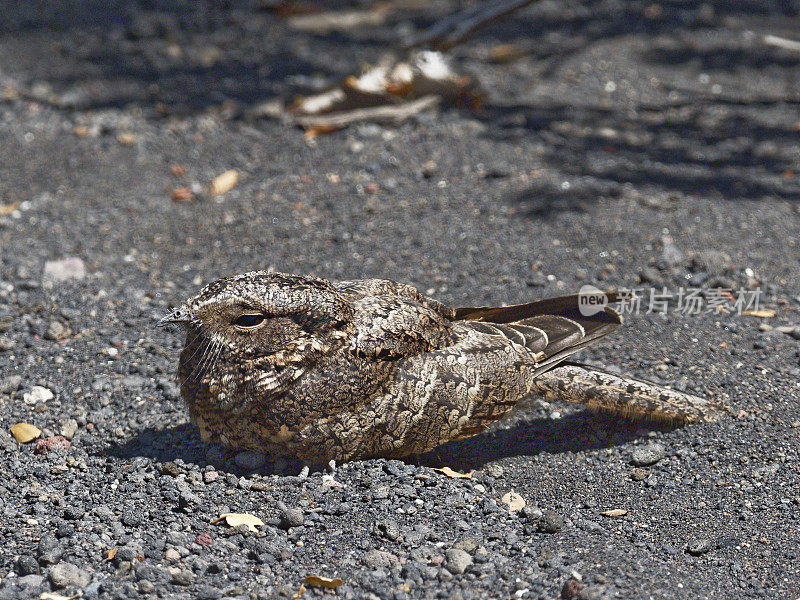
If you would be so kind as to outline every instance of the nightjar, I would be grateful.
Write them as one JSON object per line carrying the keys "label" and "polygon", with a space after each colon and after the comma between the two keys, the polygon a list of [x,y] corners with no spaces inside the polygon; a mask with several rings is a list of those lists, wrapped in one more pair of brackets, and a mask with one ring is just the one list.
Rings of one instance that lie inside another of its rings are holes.
{"label": "nightjar", "polygon": [[684,422],[714,420],[722,410],[711,401],[585,366],[561,362],[575,352],[619,327],[622,318],[608,306],[586,317],[579,309],[577,294],[506,307],[451,308],[402,283],[376,279],[335,282],[310,277],[266,272],[253,272],[214,281],[158,323],[181,323],[187,330],[178,370],[181,393],[204,440],[217,441],[232,449],[257,451],[272,457],[287,456],[320,461],[421,454],[445,442],[475,435],[503,417],[523,397],[534,393],[552,400],[574,402],[627,415]]}

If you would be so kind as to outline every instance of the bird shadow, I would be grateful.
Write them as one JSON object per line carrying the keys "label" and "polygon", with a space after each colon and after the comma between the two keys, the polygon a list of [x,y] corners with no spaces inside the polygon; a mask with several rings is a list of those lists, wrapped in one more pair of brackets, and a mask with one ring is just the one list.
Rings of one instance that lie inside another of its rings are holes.
{"label": "bird shadow", "polygon": [[[497,428],[466,439],[447,443],[427,453],[402,459],[407,463],[434,468],[448,467],[461,472],[480,469],[488,463],[508,458],[560,453],[589,451],[622,445],[653,431],[665,432],[675,429],[676,425],[646,422],[588,410],[584,410],[557,418],[537,418],[520,420],[508,426]],[[192,426],[185,424],[163,429],[148,428],[124,443],[111,445],[104,450],[105,455],[125,460],[140,457],[148,458],[160,463],[172,463],[178,461],[203,467],[212,464],[216,469],[239,476],[255,473],[297,475],[307,463],[300,460],[279,460],[254,470],[241,467],[235,461],[235,452],[218,452],[202,442]],[[321,470],[326,465],[310,465],[312,470]]]}

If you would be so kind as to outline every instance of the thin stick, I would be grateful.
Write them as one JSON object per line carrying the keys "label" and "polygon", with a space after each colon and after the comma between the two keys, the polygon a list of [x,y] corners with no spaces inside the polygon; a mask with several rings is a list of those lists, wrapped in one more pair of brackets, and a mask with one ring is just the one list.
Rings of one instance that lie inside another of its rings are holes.
{"label": "thin stick", "polygon": [[357,122],[368,121],[398,124],[419,113],[441,102],[441,97],[436,95],[428,95],[416,100],[396,105],[382,106],[342,111],[326,114],[296,116],[294,121],[304,128],[323,128],[338,129]]}

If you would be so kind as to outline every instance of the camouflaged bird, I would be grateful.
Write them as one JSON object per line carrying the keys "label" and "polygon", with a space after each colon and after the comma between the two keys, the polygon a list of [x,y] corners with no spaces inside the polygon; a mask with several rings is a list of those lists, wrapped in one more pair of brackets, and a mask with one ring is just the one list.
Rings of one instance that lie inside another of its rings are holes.
{"label": "camouflaged bird", "polygon": [[566,296],[516,306],[453,309],[404,284],[376,279],[337,282],[280,273],[253,272],[215,281],[159,322],[185,324],[187,335],[178,370],[182,395],[189,408],[190,418],[206,441],[217,441],[232,449],[257,451],[271,457],[290,456],[310,460],[345,460],[367,457],[396,457],[423,453],[446,442],[475,435],[503,417],[522,398],[533,393],[557,401],[576,402],[626,415],[685,422],[714,420],[720,408],[706,400],[584,366],[558,363],[621,325],[620,315],[608,307],[588,317],[579,312],[578,296]]}

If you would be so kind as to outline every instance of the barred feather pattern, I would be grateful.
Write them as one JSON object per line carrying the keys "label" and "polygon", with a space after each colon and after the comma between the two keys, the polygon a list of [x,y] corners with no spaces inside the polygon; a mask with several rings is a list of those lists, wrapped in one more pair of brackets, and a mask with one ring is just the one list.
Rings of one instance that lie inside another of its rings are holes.
{"label": "barred feather pattern", "polygon": [[621,324],[621,318],[609,307],[589,316],[580,313],[576,295],[512,306],[451,308],[402,283],[375,279],[340,282],[277,273],[255,272],[215,281],[163,320],[185,324],[188,338],[180,360],[178,376],[191,419],[205,440],[217,441],[233,449],[251,449],[272,457],[290,456],[313,460],[347,460],[368,457],[397,457],[423,453],[449,441],[473,436],[503,417],[524,396],[534,394],[639,418],[681,422],[710,421],[722,415],[722,408],[710,401],[588,367],[562,363],[571,354],[607,335]]}

